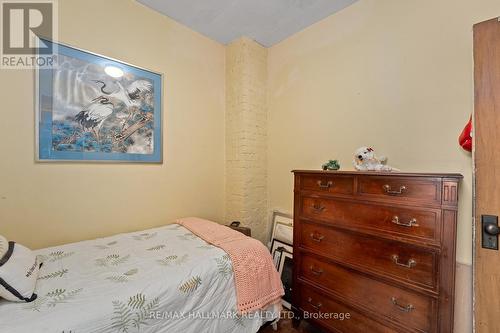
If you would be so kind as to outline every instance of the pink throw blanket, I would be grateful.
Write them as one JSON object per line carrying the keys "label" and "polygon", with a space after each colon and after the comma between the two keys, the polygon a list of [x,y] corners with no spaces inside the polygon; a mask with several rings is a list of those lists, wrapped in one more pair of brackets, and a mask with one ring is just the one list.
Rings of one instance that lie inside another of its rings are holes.
{"label": "pink throw blanket", "polygon": [[206,220],[193,217],[177,220],[176,222],[188,229],[193,233],[207,242],[222,249],[230,256],[232,262],[234,273],[238,311],[242,314],[265,308],[267,305],[278,303],[284,294],[283,286],[279,275],[275,267],[271,256],[267,248],[258,240],[248,237],[237,231],[233,230],[228,227]]}

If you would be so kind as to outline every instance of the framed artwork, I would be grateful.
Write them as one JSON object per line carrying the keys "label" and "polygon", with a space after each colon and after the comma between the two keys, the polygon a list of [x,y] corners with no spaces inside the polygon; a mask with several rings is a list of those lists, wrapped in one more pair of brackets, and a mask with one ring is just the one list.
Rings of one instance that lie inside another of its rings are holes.
{"label": "framed artwork", "polygon": [[271,252],[276,269],[279,270],[279,266],[284,253],[287,253],[292,254],[293,252],[293,247],[289,244],[287,244],[276,239],[273,239],[271,248]]}
{"label": "framed artwork", "polygon": [[[293,217],[291,214],[280,212],[274,209],[272,217],[272,223],[271,240],[276,239],[288,244],[293,244]],[[272,243],[268,243],[268,247],[270,247]]]}
{"label": "framed artwork", "polygon": [[51,44],[57,50],[54,56],[53,66],[49,68],[41,68],[36,71],[36,161],[119,162],[162,163],[162,75],[136,66],[66,45],[42,39],[42,43]]}
{"label": "framed artwork", "polygon": [[273,254],[273,261],[276,268],[278,270],[281,259],[283,252],[284,251],[275,251]]}
{"label": "framed artwork", "polygon": [[285,308],[291,309],[292,295],[293,285],[292,287],[293,281],[293,255],[287,252],[283,252],[280,262],[278,271],[281,277],[281,278],[285,292],[285,294],[282,298],[282,303]]}

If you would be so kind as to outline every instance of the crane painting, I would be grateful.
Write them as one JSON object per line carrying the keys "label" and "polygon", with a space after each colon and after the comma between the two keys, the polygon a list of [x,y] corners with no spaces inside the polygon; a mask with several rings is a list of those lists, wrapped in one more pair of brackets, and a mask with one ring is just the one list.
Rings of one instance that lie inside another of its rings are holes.
{"label": "crane painting", "polygon": [[38,157],[40,161],[51,160],[84,161],[162,162],[162,108],[161,104],[162,78],[159,74],[118,61],[61,44],[57,44],[53,67],[48,69],[39,69],[37,81],[38,85],[37,97]]}

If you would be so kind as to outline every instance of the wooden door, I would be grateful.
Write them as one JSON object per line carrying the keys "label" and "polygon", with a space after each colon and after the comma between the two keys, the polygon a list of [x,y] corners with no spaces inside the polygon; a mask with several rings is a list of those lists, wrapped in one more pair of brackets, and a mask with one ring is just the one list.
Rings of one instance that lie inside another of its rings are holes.
{"label": "wooden door", "polygon": [[474,154],[475,168],[475,216],[474,295],[475,333],[500,333],[500,251],[482,248],[482,215],[500,215],[500,22],[497,18],[474,25],[474,69],[475,91],[475,115],[474,119],[475,133],[475,150]]}

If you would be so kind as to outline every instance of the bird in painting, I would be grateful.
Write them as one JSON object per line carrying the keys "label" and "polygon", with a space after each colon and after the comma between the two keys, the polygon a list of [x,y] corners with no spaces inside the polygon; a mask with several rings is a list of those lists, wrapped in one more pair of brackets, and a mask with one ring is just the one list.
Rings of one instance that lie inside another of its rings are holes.
{"label": "bird in painting", "polygon": [[151,95],[153,86],[149,81],[143,80],[138,80],[134,81],[125,89],[121,83],[117,81],[113,82],[119,88],[114,91],[107,91],[107,85],[104,81],[98,80],[92,80],[100,85],[99,91],[103,94],[95,98],[80,112],[75,116],[75,121],[79,123],[85,131],[92,131],[97,141],[100,142],[100,131],[105,120],[113,114],[115,107],[123,103],[129,113],[122,125],[122,129],[125,126],[129,119],[133,118],[139,109],[142,101],[147,95]]}
{"label": "bird in painting", "polygon": [[119,104],[120,102],[124,104],[129,115],[123,118],[127,118],[122,122],[122,129],[124,128],[130,119],[134,119],[140,108],[143,101],[146,101],[148,97],[152,96],[153,86],[150,81],[139,79],[141,80],[136,80],[131,83],[125,89],[119,81],[115,81],[114,83],[118,88],[114,91],[107,91],[107,85],[104,81],[98,80],[94,80],[94,82],[100,84],[100,92]]}
{"label": "bird in painting", "polygon": [[107,84],[103,81],[99,80],[95,80],[93,81],[101,85],[100,90],[104,95],[111,98],[115,98],[124,103],[126,107],[139,107],[141,103],[141,99],[144,95],[152,92],[153,87],[152,83],[146,80],[138,80],[134,81],[125,89],[121,83],[117,81],[114,82],[117,86],[119,88],[112,92],[106,91]]}
{"label": "bird in painting", "polygon": [[79,123],[83,128],[85,130],[89,130],[93,132],[95,137],[98,142],[100,142],[100,130],[104,122],[113,112],[114,106],[110,99],[104,96],[99,96],[91,101],[91,103],[85,106],[84,109],[75,116],[75,121]]}

